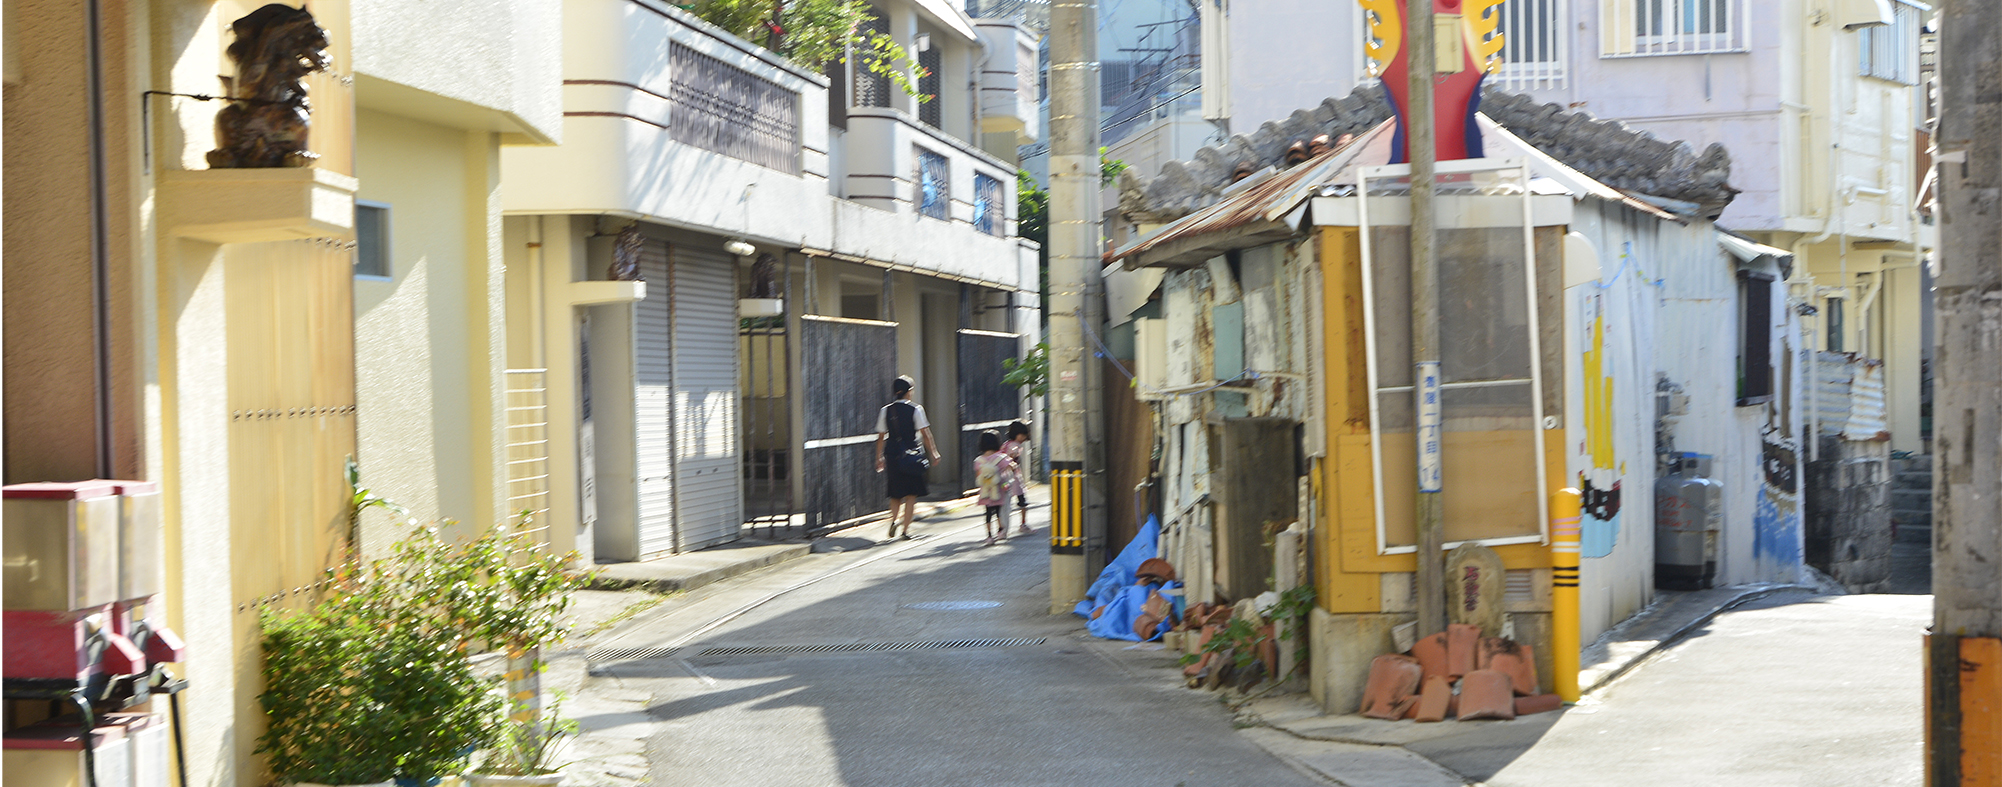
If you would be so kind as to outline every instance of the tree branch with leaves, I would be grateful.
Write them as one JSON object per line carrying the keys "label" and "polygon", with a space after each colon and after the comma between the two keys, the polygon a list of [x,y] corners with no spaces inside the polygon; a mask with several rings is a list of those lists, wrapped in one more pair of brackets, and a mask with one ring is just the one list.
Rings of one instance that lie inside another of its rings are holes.
{"label": "tree branch with leaves", "polygon": [[681,8],[733,34],[762,46],[811,71],[823,71],[829,63],[844,62],[852,55],[869,73],[888,78],[899,89],[923,103],[936,97],[918,91],[917,81],[931,74],[887,33],[864,29],[864,23],[872,18],[869,4],[864,0],[701,0]]}

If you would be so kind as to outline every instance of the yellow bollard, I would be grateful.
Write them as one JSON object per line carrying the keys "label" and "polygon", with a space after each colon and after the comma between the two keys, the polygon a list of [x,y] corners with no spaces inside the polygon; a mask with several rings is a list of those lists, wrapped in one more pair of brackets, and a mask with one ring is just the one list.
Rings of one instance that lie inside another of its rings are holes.
{"label": "yellow bollard", "polygon": [[1582,646],[1580,641],[1579,574],[1582,507],[1579,490],[1566,487],[1553,494],[1549,506],[1551,514],[1552,586],[1553,615],[1551,640],[1554,690],[1565,703],[1575,703],[1580,699],[1579,666]]}

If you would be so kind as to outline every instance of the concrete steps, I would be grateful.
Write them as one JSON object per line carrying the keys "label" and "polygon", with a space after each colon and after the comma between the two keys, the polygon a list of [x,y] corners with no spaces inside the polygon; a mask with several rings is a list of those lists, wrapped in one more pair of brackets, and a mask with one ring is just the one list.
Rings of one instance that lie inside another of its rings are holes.
{"label": "concrete steps", "polygon": [[1905,458],[1895,458],[1891,460],[1893,474],[1891,496],[1892,518],[1896,541],[1905,542],[1930,543],[1932,514],[1932,479],[1933,457],[1929,455],[1913,455]]}

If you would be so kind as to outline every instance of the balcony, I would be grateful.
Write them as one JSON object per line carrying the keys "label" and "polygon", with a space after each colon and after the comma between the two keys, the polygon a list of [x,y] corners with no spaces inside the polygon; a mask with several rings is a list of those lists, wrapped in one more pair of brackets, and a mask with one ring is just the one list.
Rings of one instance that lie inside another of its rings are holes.
{"label": "balcony", "polygon": [[581,0],[567,5],[565,22],[564,143],[561,147],[505,149],[510,213],[610,213],[642,217],[658,223],[720,230],[782,243],[818,245],[827,238],[828,146],[826,79],[659,0]]}
{"label": "balcony", "polygon": [[1014,167],[966,143],[914,120],[897,109],[859,108],[850,111],[848,132],[842,140],[849,198],[833,200],[831,250],[837,253],[938,272],[984,282],[1004,282],[1012,286],[1020,274],[1016,270]]}
{"label": "balcony", "polygon": [[1038,50],[1036,38],[1019,22],[994,19],[977,19],[974,24],[986,48],[987,57],[978,75],[981,143],[988,150],[1012,150],[1017,146],[1030,144],[1038,140],[1039,96]]}

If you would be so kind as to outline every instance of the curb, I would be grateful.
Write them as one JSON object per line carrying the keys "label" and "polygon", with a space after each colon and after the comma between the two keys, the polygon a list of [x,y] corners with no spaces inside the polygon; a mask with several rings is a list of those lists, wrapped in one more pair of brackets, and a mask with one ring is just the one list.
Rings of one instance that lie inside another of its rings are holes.
{"label": "curb", "polygon": [[809,544],[786,544],[753,558],[709,569],[685,576],[654,579],[629,579],[598,576],[591,581],[590,589],[614,591],[640,589],[658,593],[668,593],[691,590],[759,569],[804,557],[812,552]]}

